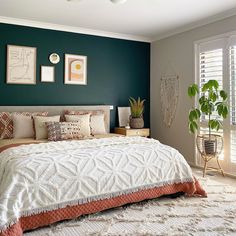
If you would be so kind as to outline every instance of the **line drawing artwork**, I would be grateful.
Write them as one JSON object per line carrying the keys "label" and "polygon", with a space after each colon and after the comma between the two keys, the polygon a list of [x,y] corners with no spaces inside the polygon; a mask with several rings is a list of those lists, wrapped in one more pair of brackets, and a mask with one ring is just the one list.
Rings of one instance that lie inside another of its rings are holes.
{"label": "line drawing artwork", "polygon": [[17,83],[34,84],[35,82],[35,56],[36,50],[35,48],[27,47],[13,46],[9,46],[8,49],[8,76],[7,81],[10,83]]}

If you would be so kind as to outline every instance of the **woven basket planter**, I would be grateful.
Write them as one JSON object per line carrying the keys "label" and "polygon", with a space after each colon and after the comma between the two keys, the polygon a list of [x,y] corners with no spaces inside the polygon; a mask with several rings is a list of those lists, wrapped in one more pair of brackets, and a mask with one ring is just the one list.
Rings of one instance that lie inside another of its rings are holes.
{"label": "woven basket planter", "polygon": [[223,146],[223,140],[222,136],[213,134],[209,137],[208,133],[207,135],[198,135],[196,140],[197,144],[198,151],[202,154],[205,155],[218,155],[222,152]]}
{"label": "woven basket planter", "polygon": [[132,118],[131,116],[130,121],[130,127],[133,129],[140,129],[144,127],[144,121],[142,117],[138,118]]}

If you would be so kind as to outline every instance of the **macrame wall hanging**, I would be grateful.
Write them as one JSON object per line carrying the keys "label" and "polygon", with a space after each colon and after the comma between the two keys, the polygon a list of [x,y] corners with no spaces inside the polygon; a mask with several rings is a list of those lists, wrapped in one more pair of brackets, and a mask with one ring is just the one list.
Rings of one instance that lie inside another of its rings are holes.
{"label": "macrame wall hanging", "polygon": [[173,121],[175,117],[178,102],[179,94],[179,77],[176,75],[172,75],[170,76],[166,75],[161,77],[161,93],[160,91],[161,98],[161,108],[162,112],[163,120],[166,126],[169,127],[171,126]]}

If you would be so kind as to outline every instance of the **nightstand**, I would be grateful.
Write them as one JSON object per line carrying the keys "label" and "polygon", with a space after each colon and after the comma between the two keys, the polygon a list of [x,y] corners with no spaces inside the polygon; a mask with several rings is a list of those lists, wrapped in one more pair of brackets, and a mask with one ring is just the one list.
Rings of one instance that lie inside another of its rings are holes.
{"label": "nightstand", "polygon": [[126,136],[141,136],[146,137],[150,136],[150,130],[149,128],[135,129],[128,129],[120,127],[119,128],[115,128],[114,132],[117,134],[120,134]]}

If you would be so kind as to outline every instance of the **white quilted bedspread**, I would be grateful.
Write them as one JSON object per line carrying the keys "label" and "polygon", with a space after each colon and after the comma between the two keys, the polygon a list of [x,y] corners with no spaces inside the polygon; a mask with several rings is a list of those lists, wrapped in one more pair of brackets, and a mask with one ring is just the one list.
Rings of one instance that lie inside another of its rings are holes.
{"label": "white quilted bedspread", "polygon": [[80,203],[117,196],[126,193],[134,192],[142,189],[146,189],[167,184],[189,182],[194,181],[191,170],[182,155],[175,149],[162,144],[157,140],[138,137],[115,137],[99,139],[74,141],[66,141],[24,145],[8,149],[4,151],[0,154],[0,231],[14,223],[21,217]]}

